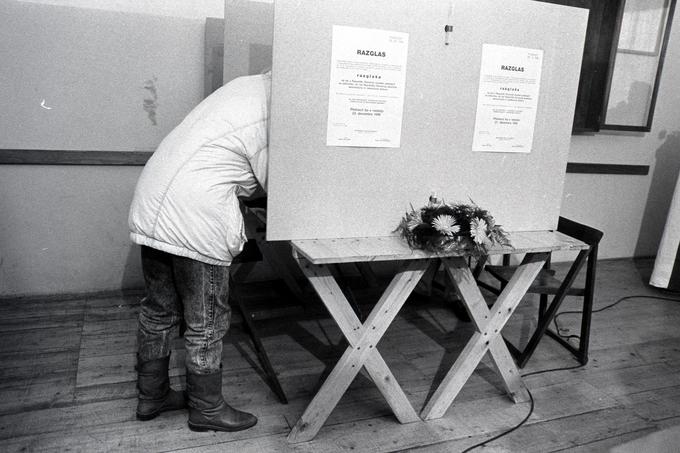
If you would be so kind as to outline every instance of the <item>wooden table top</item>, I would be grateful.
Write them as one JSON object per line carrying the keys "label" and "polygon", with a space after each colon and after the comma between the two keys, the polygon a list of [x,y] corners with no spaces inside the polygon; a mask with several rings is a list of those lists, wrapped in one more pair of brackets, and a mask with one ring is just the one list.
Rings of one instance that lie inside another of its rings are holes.
{"label": "wooden table top", "polygon": [[[336,263],[428,259],[436,257],[465,256],[465,253],[458,252],[436,253],[411,249],[401,237],[394,236],[377,237],[291,240],[294,254],[305,258],[314,264],[327,264]],[[562,233],[555,231],[522,231],[507,233],[513,247],[494,246],[488,249],[487,255],[493,255],[561,251],[580,250],[588,248],[586,244]]]}

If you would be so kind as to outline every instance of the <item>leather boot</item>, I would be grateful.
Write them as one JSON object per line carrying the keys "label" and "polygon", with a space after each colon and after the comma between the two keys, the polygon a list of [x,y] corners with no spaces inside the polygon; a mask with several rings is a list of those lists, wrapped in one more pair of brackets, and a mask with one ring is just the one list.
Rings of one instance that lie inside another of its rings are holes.
{"label": "leather boot", "polygon": [[187,371],[187,389],[189,409],[188,427],[194,431],[204,431],[208,430],[223,431],[240,431],[254,426],[257,422],[257,418],[253,415],[233,408],[224,401],[222,394],[222,375],[221,371],[209,374],[194,374]]}
{"label": "leather boot", "polygon": [[138,373],[138,379],[137,386],[139,391],[136,415],[137,419],[145,421],[150,420],[158,416],[161,412],[182,409],[188,406],[185,392],[174,390],[170,388],[168,371],[169,361],[169,356],[164,358],[147,361],[140,361],[138,357],[137,369]]}

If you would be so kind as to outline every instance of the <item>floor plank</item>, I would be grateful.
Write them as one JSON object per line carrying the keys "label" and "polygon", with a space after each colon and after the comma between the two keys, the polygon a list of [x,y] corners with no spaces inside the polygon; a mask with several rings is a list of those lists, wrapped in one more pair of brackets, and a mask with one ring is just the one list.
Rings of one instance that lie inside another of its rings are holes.
{"label": "floor plank", "polygon": [[[187,429],[185,411],[171,412],[145,423],[135,421],[136,390],[134,373],[137,319],[142,294],[62,300],[1,300],[0,307],[0,439],[3,451],[66,451],[299,452],[456,452],[492,437],[518,424],[528,414],[530,403],[513,404],[507,397],[488,357],[484,359],[442,419],[400,425],[365,371],[360,373],[313,441],[290,445],[285,437],[347,346],[339,330],[320,305],[293,317],[257,321],[264,344],[290,402],[283,406],[274,395],[238,318],[224,344],[223,393],[233,406],[254,412],[261,420],[253,429],[237,433],[195,433]],[[489,444],[483,451],[633,451],[641,445],[662,445],[676,438],[680,421],[680,301],[632,298],[593,316],[590,362],[584,367],[525,376],[524,380],[535,400],[534,411],[523,427]],[[415,409],[419,412],[473,333],[472,326],[454,316],[450,302],[435,294],[430,298],[414,295],[377,346]],[[595,305],[598,309],[630,295],[670,297],[647,286],[651,260],[607,260],[599,263]],[[522,374],[578,365],[576,361],[553,340],[545,338]],[[526,342],[536,322],[537,299],[527,296],[503,332],[514,341]],[[184,386],[184,341],[175,339],[171,359],[171,384],[178,388]],[[381,288],[357,288],[355,295],[364,313],[369,311]],[[258,293],[256,285],[247,295],[261,307],[273,304],[271,288]],[[577,333],[579,315],[564,315],[558,320],[564,332]],[[564,309],[580,308],[577,302],[566,300]]]}

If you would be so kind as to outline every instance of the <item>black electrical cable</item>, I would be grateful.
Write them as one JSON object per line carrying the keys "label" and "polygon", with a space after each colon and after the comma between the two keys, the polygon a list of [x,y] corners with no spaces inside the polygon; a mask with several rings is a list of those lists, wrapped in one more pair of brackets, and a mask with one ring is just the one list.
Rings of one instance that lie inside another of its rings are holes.
{"label": "black electrical cable", "polygon": [[520,428],[529,418],[532,414],[534,409],[534,404],[535,404],[533,396],[527,387],[527,391],[530,399],[531,406],[528,414],[520,423],[516,425],[512,428],[501,433],[483,442],[474,445],[466,449],[461,453],[466,453],[470,451],[475,448],[482,446],[488,443],[498,439]]}
{"label": "black electrical cable", "polygon": [[[527,389],[531,405],[528,413],[523,420],[513,427],[489,439],[471,446],[462,451],[461,453],[467,453],[476,448],[486,445],[486,444],[503,437],[513,432],[523,426],[533,413],[535,405],[534,399],[528,388]],[[613,307],[626,300],[637,298],[646,298],[671,301],[680,302],[680,298],[669,298],[657,296],[637,295],[626,296],[619,299],[613,303],[592,311],[592,313],[597,313]],[[523,377],[557,371],[573,370],[584,367],[580,364],[572,367],[555,368],[530,372],[520,376]],[[557,314],[553,319],[554,322],[558,316],[565,314],[575,314],[582,313],[582,311],[565,311]],[[555,323],[559,336],[559,327],[555,321]],[[578,337],[575,334],[568,337]]]}
{"label": "black electrical cable", "polygon": [[[634,295],[632,296],[626,296],[619,299],[613,303],[592,311],[592,313],[597,313],[613,307],[624,301],[629,299],[640,298],[645,298],[670,301],[675,301],[680,302],[680,298],[673,298],[657,296],[645,295]],[[555,326],[557,335],[565,339],[575,338],[580,339],[579,335],[565,335],[561,334],[561,329],[558,324],[557,321],[560,316],[568,314],[580,314],[584,312],[581,310],[574,310],[572,311],[565,311],[557,313],[553,318],[553,322]]]}
{"label": "black electrical cable", "polygon": [[[535,404],[535,401],[528,387],[527,390],[530,400],[530,408],[528,413],[523,420],[513,427],[489,439],[471,446],[461,452],[462,453],[467,453],[476,448],[486,445],[486,444],[505,436],[509,434],[523,426],[533,413]],[[532,372],[521,375],[523,377],[544,373],[556,371],[569,370],[575,369],[583,367],[583,365],[576,365],[578,366],[548,369]]]}
{"label": "black electrical cable", "polygon": [[[613,307],[626,300],[637,298],[645,298],[661,300],[672,301],[680,302],[680,298],[673,298],[656,296],[646,295],[635,295],[631,296],[625,296],[610,304],[595,310],[592,310],[592,313],[597,313]],[[569,314],[577,314],[582,313],[582,309],[578,311],[565,311],[558,313],[555,317],[555,319],[562,315]]]}

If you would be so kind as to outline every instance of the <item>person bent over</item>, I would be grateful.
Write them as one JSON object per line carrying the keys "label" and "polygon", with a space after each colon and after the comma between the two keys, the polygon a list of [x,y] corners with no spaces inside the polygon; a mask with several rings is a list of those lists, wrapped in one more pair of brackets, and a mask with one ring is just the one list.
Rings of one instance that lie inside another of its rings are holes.
{"label": "person bent over", "polygon": [[[222,393],[222,341],[229,328],[231,310],[228,303],[229,287],[229,267],[234,257],[240,253],[246,240],[238,197],[251,195],[260,187],[266,191],[267,180],[268,128],[271,73],[235,79],[206,98],[163,140],[144,168],[136,187],[129,215],[130,238],[141,247],[142,267],[147,294],[142,301],[139,317],[137,366],[139,396],[136,418],[148,421],[165,411],[189,407],[188,425],[193,430],[239,431],[255,425],[258,419],[252,414],[235,409],[225,402]],[[170,389],[168,371],[171,341],[183,319],[186,328],[184,338],[186,353],[186,393]]]}

